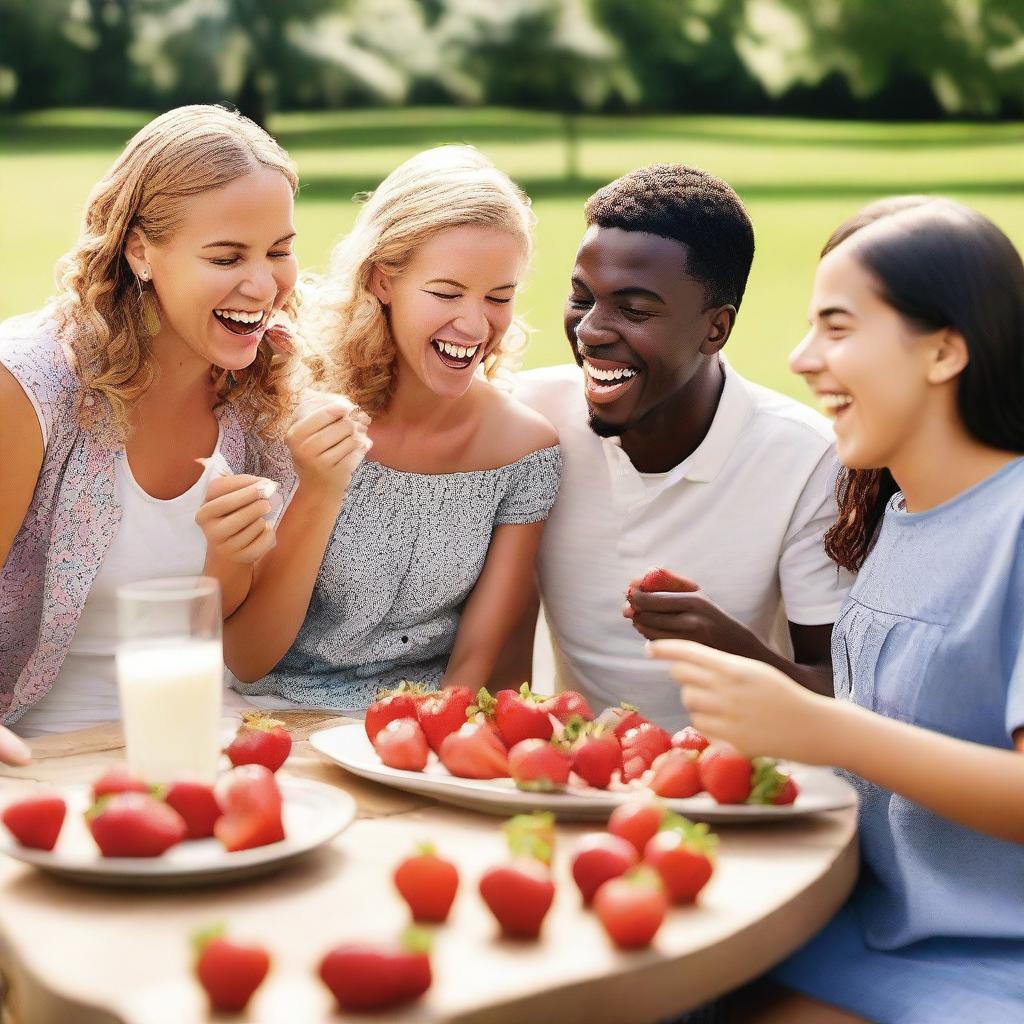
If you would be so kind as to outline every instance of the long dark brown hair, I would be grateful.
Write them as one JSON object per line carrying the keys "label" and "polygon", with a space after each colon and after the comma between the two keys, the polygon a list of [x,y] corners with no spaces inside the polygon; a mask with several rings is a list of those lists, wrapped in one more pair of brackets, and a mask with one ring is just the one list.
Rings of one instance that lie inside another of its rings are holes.
{"label": "long dark brown hair", "polygon": [[[823,257],[860,230],[884,218],[894,218],[886,230],[857,242],[855,258],[876,277],[882,299],[919,331],[953,328],[964,338],[968,351],[968,364],[958,379],[957,408],[970,435],[985,444],[1005,451],[1024,451],[1024,264],[1009,239],[981,214],[953,201],[923,196],[889,198],[870,204],[838,227],[822,250]],[[889,500],[899,488],[888,469],[841,469],[837,483],[838,519],[825,536],[825,552],[840,566],[856,572],[864,563]]]}

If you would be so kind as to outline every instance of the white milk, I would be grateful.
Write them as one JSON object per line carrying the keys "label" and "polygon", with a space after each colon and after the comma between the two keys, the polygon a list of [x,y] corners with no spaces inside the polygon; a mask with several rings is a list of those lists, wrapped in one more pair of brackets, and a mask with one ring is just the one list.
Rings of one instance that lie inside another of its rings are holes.
{"label": "white milk", "polygon": [[181,639],[121,645],[115,655],[129,768],[147,782],[160,783],[185,775],[212,782],[216,774],[221,746],[219,733],[222,709],[223,673],[222,647],[220,641]]}

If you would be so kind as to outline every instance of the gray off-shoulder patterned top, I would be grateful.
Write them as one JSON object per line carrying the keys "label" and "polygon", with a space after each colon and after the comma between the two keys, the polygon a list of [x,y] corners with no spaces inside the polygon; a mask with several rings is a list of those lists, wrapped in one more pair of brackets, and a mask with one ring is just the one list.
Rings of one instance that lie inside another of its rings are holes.
{"label": "gray off-shoulder patterned top", "polygon": [[366,460],[356,470],[326,550],[303,626],[289,651],[270,673],[254,684],[234,684],[244,695],[267,695],[299,706],[332,710],[362,710],[374,701],[378,690],[408,678],[438,686],[453,648],[461,610],[482,570],[495,525],[524,524],[546,519],[559,489],[561,450],[555,446],[534,452],[509,465],[493,469],[438,475],[401,471]]}

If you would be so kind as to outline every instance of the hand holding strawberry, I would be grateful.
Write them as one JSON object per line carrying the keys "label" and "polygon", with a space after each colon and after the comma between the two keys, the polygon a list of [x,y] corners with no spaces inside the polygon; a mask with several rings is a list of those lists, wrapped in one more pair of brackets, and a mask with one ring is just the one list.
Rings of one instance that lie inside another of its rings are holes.
{"label": "hand holding strawberry", "polygon": [[812,693],[778,670],[764,663],[686,641],[656,641],[648,647],[651,657],[671,662],[671,675],[682,687],[682,700],[697,730],[712,738],[727,741],[748,756],[764,755],[818,765],[831,763],[835,756],[834,737],[843,730],[834,720],[843,714],[842,705],[829,698]]}

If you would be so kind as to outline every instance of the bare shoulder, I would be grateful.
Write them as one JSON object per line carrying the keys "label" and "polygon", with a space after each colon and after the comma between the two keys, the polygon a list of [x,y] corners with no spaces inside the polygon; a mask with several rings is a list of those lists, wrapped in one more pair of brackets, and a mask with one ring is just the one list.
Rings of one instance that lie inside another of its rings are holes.
{"label": "bare shoulder", "polygon": [[483,397],[482,421],[485,428],[482,433],[486,437],[495,463],[503,465],[513,463],[536,451],[559,444],[558,433],[546,417],[509,394],[496,388],[488,387]]}
{"label": "bare shoulder", "polygon": [[34,433],[38,433],[41,444],[42,436],[35,408],[23,386],[7,367],[0,363],[0,424],[6,436],[10,430],[20,437],[30,436]]}

